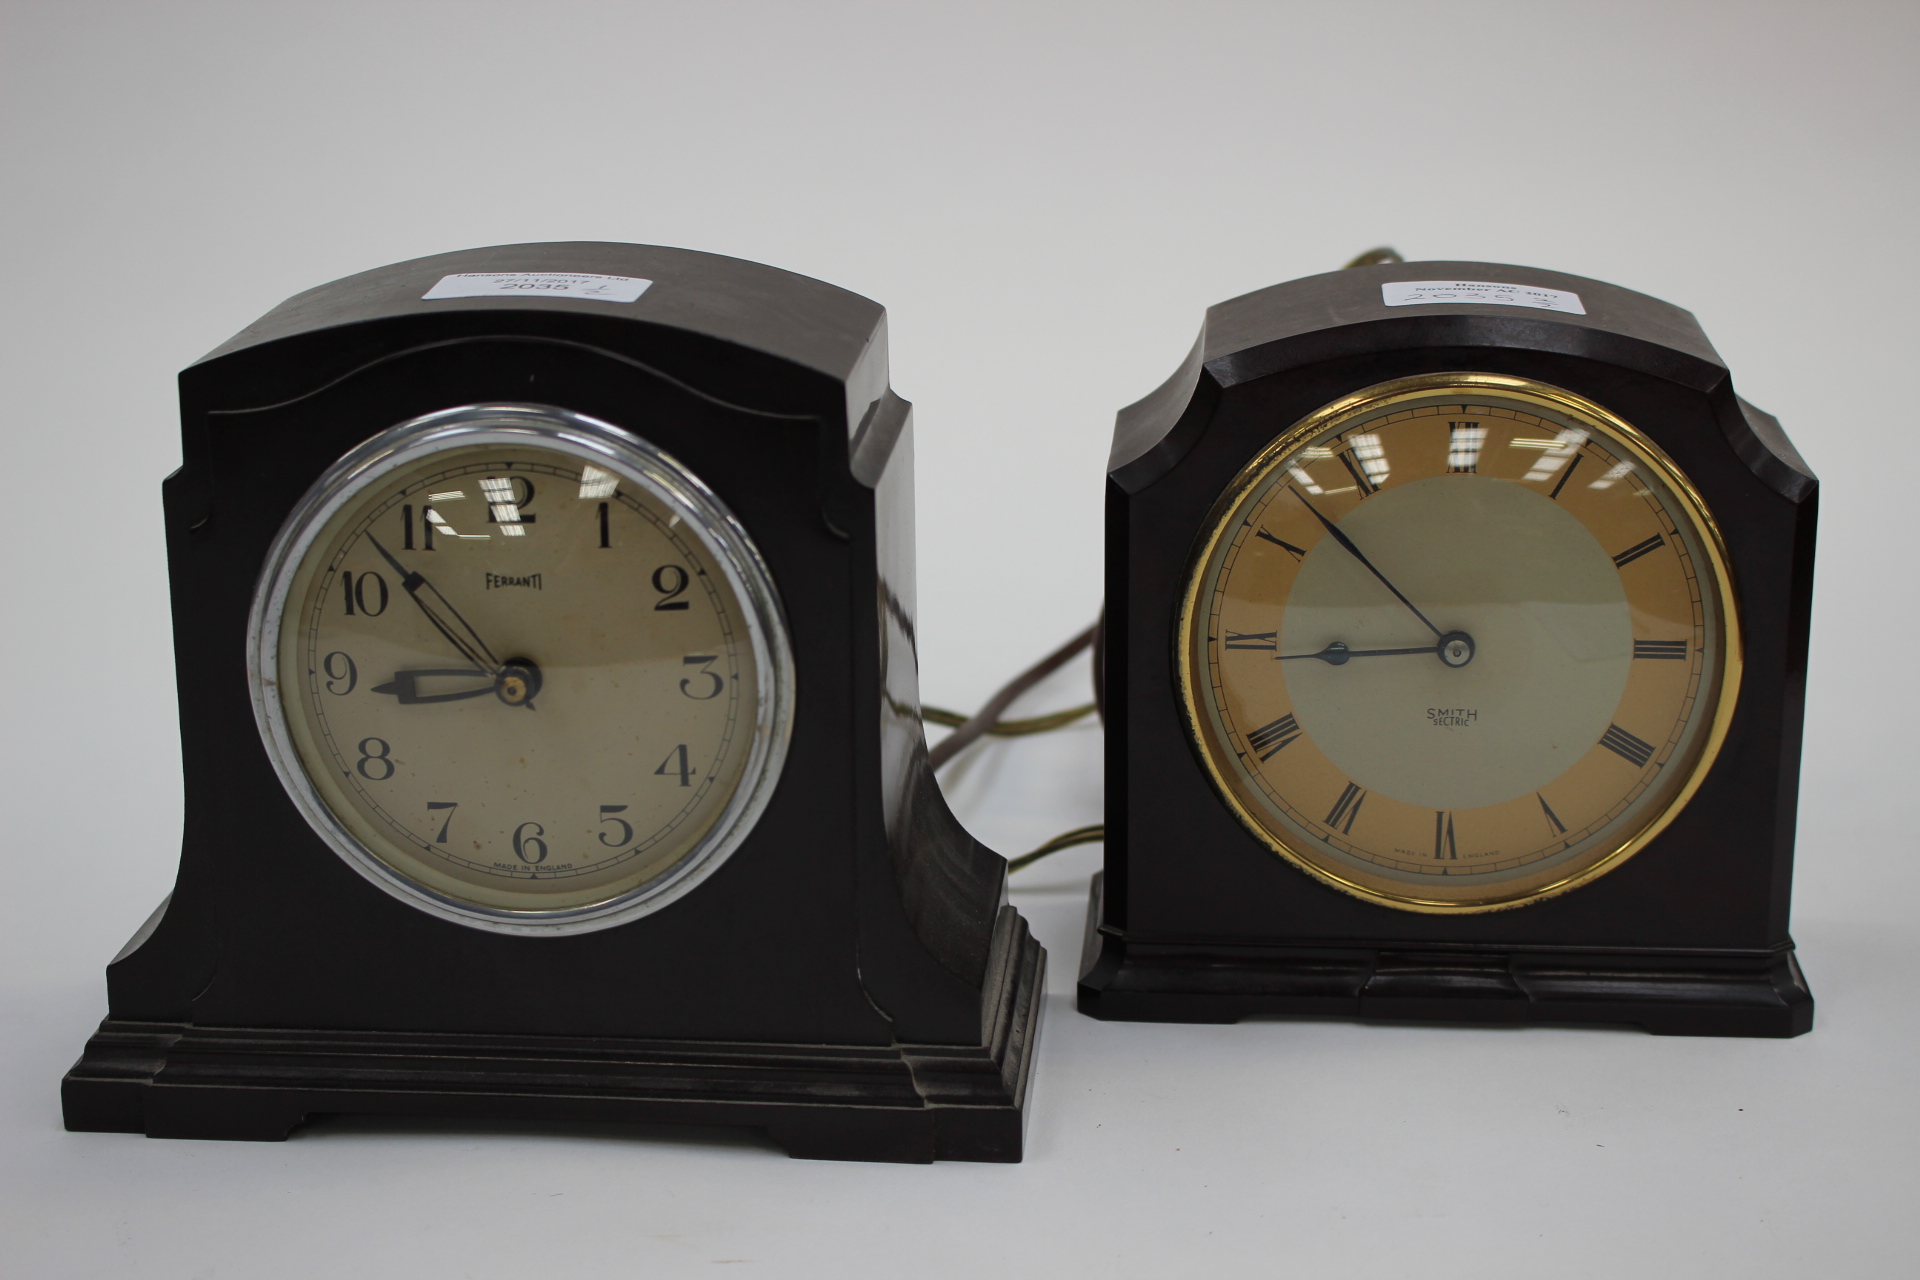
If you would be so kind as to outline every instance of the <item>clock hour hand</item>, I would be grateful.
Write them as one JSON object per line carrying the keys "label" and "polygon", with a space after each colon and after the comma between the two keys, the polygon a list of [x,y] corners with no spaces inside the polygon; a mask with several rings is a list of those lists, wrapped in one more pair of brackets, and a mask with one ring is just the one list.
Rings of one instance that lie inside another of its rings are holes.
{"label": "clock hour hand", "polygon": [[[490,673],[476,668],[455,668],[451,669],[420,669],[397,671],[391,682],[373,687],[372,692],[395,695],[400,705],[449,702],[484,696],[496,692],[496,681]],[[462,677],[484,681],[480,686],[447,693],[421,694],[418,690],[418,682],[425,678],[445,678]]]}
{"label": "clock hour hand", "polygon": [[481,638],[444,596],[418,572],[406,568],[369,533],[368,540],[401,578],[401,585],[431,623],[454,647],[462,656],[489,676],[498,676],[503,665]]}
{"label": "clock hour hand", "polygon": [[1298,490],[1289,488],[1331,536],[1363,566],[1370,572],[1438,638],[1444,634],[1401,592],[1381,572],[1337,526],[1316,509]]}
{"label": "clock hour hand", "polygon": [[1420,647],[1353,650],[1343,642],[1334,641],[1318,652],[1275,656],[1277,660],[1317,659],[1334,666],[1343,665],[1353,658],[1361,657],[1435,654],[1447,666],[1455,668],[1462,667],[1471,662],[1475,652],[1474,642],[1467,633],[1456,631],[1443,635],[1435,645]]}
{"label": "clock hour hand", "polygon": [[[371,692],[394,695],[401,706],[459,701],[492,694],[508,705],[534,709],[533,697],[541,690],[543,676],[538,666],[528,658],[509,659],[494,673],[478,668],[417,669],[396,671],[391,681],[373,688]],[[443,693],[425,694],[419,692],[419,681],[429,679],[455,678],[476,679],[486,682],[480,685]]]}
{"label": "clock hour hand", "polygon": [[1345,643],[1335,641],[1319,652],[1284,655],[1277,655],[1277,660],[1318,659],[1331,665],[1343,665],[1352,658],[1361,657],[1430,654],[1437,652],[1437,646],[1365,650],[1352,650]]}

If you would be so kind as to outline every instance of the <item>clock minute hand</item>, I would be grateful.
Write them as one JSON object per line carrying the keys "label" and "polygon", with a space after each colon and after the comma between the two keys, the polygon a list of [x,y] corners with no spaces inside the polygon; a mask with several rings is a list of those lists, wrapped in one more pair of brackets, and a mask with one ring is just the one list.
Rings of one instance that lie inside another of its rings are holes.
{"label": "clock minute hand", "polygon": [[[498,675],[503,665],[491,650],[446,598],[419,573],[406,568],[369,533],[368,539],[401,578],[401,584],[432,625],[450,642],[459,653],[490,676]],[[452,620],[444,619],[434,605],[421,595],[424,588]]]}
{"label": "clock minute hand", "polygon": [[1368,570],[1437,637],[1443,636],[1442,632],[1396,587],[1381,572],[1336,525],[1321,513],[1296,489],[1289,488],[1331,536],[1363,566]]}

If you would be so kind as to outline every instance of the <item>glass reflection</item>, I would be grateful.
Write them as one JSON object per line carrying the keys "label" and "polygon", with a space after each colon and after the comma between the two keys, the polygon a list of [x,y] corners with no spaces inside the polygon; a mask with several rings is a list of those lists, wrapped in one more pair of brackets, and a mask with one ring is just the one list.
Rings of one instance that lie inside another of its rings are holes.
{"label": "glass reflection", "polygon": [[1450,471],[1469,472],[1477,470],[1481,449],[1487,434],[1486,429],[1471,423],[1450,423],[1448,466]]}
{"label": "glass reflection", "polygon": [[434,507],[427,507],[426,518],[432,527],[432,531],[435,536],[462,539],[489,540],[490,534],[462,534],[456,531]]}
{"label": "glass reflection", "polygon": [[586,464],[583,469],[580,482],[578,497],[582,500],[607,500],[615,496],[618,480],[613,473],[592,464]]}
{"label": "glass reflection", "polygon": [[1541,450],[1541,456],[1522,478],[1524,482],[1540,483],[1552,479],[1582,447],[1589,437],[1589,433],[1578,428],[1559,431],[1556,436],[1548,439],[1516,437],[1509,441],[1509,447]]}
{"label": "glass reflection", "polygon": [[525,536],[525,530],[511,479],[503,477],[490,477],[481,480],[480,485],[483,495],[488,501],[491,521],[499,525],[504,536]]}
{"label": "glass reflection", "polygon": [[1351,448],[1368,480],[1377,488],[1384,485],[1390,474],[1390,468],[1379,436],[1371,433],[1357,433],[1351,437]]}
{"label": "glass reflection", "polygon": [[1588,488],[1595,490],[1604,490],[1610,488],[1622,479],[1634,472],[1633,463],[1623,461],[1611,468],[1602,476],[1589,484]]}

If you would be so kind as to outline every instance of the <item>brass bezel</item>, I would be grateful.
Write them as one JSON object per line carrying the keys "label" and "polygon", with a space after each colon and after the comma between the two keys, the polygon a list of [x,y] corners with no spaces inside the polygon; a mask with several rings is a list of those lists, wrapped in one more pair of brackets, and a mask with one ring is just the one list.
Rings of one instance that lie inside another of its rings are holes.
{"label": "brass bezel", "polygon": [[[1569,892],[1617,868],[1659,835],[1695,795],[1722,748],[1736,704],[1744,664],[1737,597],[1722,536],[1708,507],[1684,472],[1643,432],[1598,404],[1577,394],[1533,379],[1477,372],[1451,372],[1396,379],[1348,394],[1303,417],[1275,438],[1241,469],[1208,514],[1205,537],[1189,562],[1175,636],[1175,660],[1182,714],[1190,742],[1215,789],[1242,824],[1264,845],[1316,880],[1364,900],[1400,910],[1428,914],[1471,914],[1511,909]],[[1652,469],[1676,496],[1708,560],[1723,641],[1712,722],[1687,779],[1663,807],[1610,852],[1560,880],[1520,893],[1454,901],[1394,893],[1351,881],[1306,859],[1267,827],[1243,804],[1209,752],[1194,686],[1194,620],[1207,570],[1226,531],[1226,520],[1245,495],[1296,449],[1346,422],[1406,401],[1455,390],[1488,394],[1530,402],[1602,428],[1638,462]]]}

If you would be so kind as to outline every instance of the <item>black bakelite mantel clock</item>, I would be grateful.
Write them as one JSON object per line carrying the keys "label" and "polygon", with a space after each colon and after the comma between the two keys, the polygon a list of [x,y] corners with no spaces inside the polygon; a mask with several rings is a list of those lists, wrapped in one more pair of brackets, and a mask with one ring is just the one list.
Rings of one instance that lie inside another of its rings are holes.
{"label": "black bakelite mantel clock", "polygon": [[799,275],[712,254],[621,244],[560,242],[481,249],[400,263],[295,296],[182,375],[184,466],[164,485],[187,800],[177,888],[108,968],[109,1014],[62,1085],[67,1127],[185,1137],[277,1139],[313,1113],[366,1112],[754,1125],[797,1157],[1018,1161],[1045,956],[1007,900],[1005,861],[964,834],[933,782],[917,712],[909,406],[889,390],[884,310],[862,297]]}
{"label": "black bakelite mantel clock", "polygon": [[1622,1022],[1669,1034],[1793,1036],[1811,1028],[1812,1002],[1787,931],[1818,486],[1775,420],[1736,396],[1727,371],[1690,314],[1646,295],[1560,273],[1481,263],[1425,262],[1355,268],[1280,285],[1212,307],[1194,353],[1164,387],[1120,414],[1110,466],[1104,700],[1107,723],[1107,860],[1093,892],[1079,1006],[1095,1017],[1227,1022],[1252,1013],[1467,1020]]}

